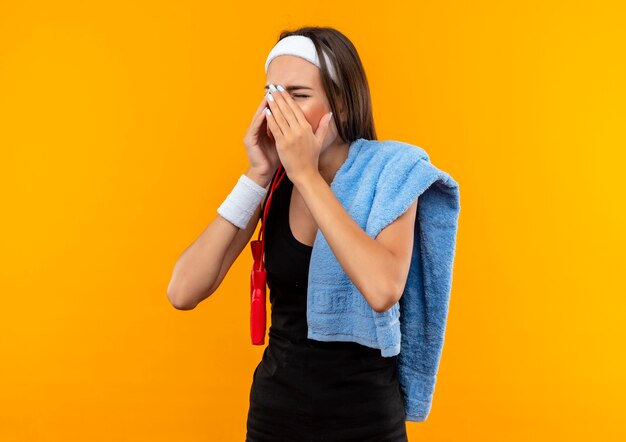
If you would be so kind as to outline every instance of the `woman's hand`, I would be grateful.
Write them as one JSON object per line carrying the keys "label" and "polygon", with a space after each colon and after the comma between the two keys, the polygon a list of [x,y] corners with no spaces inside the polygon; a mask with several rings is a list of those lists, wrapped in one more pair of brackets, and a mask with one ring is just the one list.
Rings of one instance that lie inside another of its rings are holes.
{"label": "woman's hand", "polygon": [[276,149],[276,145],[266,123],[266,114],[264,110],[267,105],[267,95],[264,95],[263,99],[258,107],[245,136],[243,140],[246,149],[250,164],[250,170],[254,171],[257,175],[265,178],[273,176],[278,167],[280,160]]}
{"label": "woman's hand", "polygon": [[277,153],[290,181],[295,183],[302,178],[312,173],[318,173],[319,158],[332,117],[332,112],[323,116],[315,133],[299,106],[280,85],[277,90],[271,85],[268,94],[272,94],[274,101],[268,98],[268,103],[271,114],[266,117],[267,124],[275,140]]}

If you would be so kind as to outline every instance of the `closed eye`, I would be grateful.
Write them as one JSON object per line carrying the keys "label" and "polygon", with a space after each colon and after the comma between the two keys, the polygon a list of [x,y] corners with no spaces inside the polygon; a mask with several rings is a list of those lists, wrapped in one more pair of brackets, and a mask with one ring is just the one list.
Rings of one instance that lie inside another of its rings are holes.
{"label": "closed eye", "polygon": [[292,95],[295,97],[304,97],[302,98],[306,97],[310,97],[308,95],[296,94]]}

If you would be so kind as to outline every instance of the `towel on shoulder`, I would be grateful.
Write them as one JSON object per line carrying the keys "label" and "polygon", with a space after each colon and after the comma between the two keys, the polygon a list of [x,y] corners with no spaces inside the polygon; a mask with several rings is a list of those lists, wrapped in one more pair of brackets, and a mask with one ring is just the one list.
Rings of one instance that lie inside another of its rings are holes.
{"label": "towel on shoulder", "polygon": [[418,199],[413,250],[408,278],[401,298],[393,307],[383,313],[374,311],[343,270],[319,229],[316,234],[309,267],[307,310],[308,338],[323,341],[352,341],[380,350],[383,357],[398,355],[399,380],[406,407],[406,421],[425,421],[431,408],[437,373],[442,352],[450,297],[460,204],[459,186],[450,175],[434,166],[425,150],[417,146],[394,140],[370,140],[359,138],[350,144],[348,157],[336,173],[330,187],[334,194],[353,219],[374,239],[383,229],[405,212]]}

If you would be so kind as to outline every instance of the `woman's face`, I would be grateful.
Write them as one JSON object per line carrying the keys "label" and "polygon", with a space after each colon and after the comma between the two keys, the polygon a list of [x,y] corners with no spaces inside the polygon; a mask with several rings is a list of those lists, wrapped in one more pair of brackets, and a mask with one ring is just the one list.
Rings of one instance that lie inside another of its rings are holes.
{"label": "woman's face", "polygon": [[[282,85],[302,111],[315,134],[322,117],[331,111],[330,106],[321,82],[321,71],[317,66],[300,57],[288,55],[283,55],[273,58],[268,67],[265,90],[269,90],[269,84]],[[331,125],[324,141],[322,149],[323,151],[337,139],[337,128],[332,120]]]}

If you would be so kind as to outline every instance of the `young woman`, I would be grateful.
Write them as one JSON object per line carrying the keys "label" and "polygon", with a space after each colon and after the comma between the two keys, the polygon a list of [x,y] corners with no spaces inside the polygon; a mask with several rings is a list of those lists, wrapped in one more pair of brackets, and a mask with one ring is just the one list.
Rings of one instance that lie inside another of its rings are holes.
{"label": "young woman", "polygon": [[[369,89],[365,73],[354,45],[340,31],[325,27],[306,27],[290,32],[284,31],[266,60],[267,92],[256,111],[244,140],[251,166],[240,178],[237,204],[227,200],[218,210],[220,215],[178,259],[168,291],[170,302],[179,309],[191,309],[217,289],[232,264],[249,242],[267,202],[261,200],[278,177],[281,164],[285,173],[272,195],[265,226],[265,263],[272,310],[268,344],[253,377],[247,421],[247,441],[406,441],[405,410],[397,372],[397,356],[382,358],[380,350],[349,341],[324,342],[308,339],[306,314],[308,269],[314,240],[318,229],[323,232],[339,261],[358,286],[370,275],[397,274],[396,266],[408,271],[412,248],[417,201],[373,240],[364,233],[334,197],[329,187],[353,144],[376,139]],[[366,300],[375,310],[382,311],[398,300],[380,297]],[[390,277],[381,279],[379,293],[393,293]],[[243,211],[244,202],[253,209]]]}

